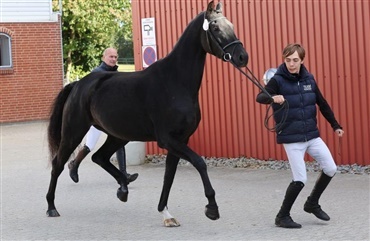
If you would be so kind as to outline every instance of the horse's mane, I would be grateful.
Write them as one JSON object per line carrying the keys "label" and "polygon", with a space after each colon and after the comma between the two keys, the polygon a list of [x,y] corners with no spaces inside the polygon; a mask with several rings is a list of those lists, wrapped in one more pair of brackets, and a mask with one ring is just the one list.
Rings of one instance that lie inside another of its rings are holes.
{"label": "horse's mane", "polygon": [[[181,45],[182,40],[188,37],[188,34],[195,35],[197,35],[198,28],[192,28],[193,25],[199,25],[200,29],[202,27],[202,23],[204,19],[204,15],[205,13],[204,11],[200,13],[197,16],[189,22],[182,34],[177,41],[174,46],[172,50],[170,51],[168,55],[177,50],[179,45]],[[188,32],[190,31],[195,31],[193,32]],[[198,23],[199,22],[201,23]]]}

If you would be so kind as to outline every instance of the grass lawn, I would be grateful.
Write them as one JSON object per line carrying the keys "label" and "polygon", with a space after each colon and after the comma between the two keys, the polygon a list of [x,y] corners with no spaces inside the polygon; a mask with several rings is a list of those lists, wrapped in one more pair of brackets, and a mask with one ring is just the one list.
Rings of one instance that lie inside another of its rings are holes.
{"label": "grass lawn", "polygon": [[118,71],[123,72],[131,72],[135,71],[135,67],[134,64],[118,64],[119,68],[118,66]]}

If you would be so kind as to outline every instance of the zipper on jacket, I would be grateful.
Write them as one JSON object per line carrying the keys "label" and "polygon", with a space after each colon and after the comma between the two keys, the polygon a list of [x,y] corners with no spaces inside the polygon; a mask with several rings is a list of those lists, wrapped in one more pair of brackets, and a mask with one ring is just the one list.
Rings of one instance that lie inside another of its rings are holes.
{"label": "zipper on jacket", "polygon": [[303,93],[301,91],[300,87],[300,83],[298,80],[297,84],[298,86],[298,90],[300,97],[300,102],[301,106],[300,111],[301,111],[302,121],[304,125],[305,132],[304,137],[306,143],[307,141],[307,128],[305,119],[305,115],[303,99]]}

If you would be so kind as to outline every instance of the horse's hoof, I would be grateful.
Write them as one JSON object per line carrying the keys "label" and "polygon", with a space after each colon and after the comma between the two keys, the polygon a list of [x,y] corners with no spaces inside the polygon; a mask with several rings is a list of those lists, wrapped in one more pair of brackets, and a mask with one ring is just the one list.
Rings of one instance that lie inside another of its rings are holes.
{"label": "horse's hoof", "polygon": [[126,192],[122,191],[120,187],[119,189],[118,187],[117,194],[118,199],[119,199],[123,202],[127,202],[128,196],[128,191]]}
{"label": "horse's hoof", "polygon": [[219,212],[218,209],[217,205],[216,208],[211,208],[209,207],[211,206],[207,205],[205,210],[205,214],[208,218],[212,220],[216,220],[220,218]]}
{"label": "horse's hoof", "polygon": [[56,209],[51,209],[53,210],[47,210],[46,214],[47,214],[48,217],[59,217],[60,215]]}
{"label": "horse's hoof", "polygon": [[176,227],[180,226],[180,223],[174,218],[168,218],[170,219],[165,219],[164,222],[165,227]]}

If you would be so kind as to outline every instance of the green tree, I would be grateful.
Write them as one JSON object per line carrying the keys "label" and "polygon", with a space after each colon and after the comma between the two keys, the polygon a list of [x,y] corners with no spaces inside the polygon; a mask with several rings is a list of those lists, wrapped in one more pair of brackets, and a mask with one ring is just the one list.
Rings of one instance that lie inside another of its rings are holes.
{"label": "green tree", "polygon": [[[107,47],[113,46],[119,50],[120,45],[125,45],[122,41],[131,42],[132,47],[132,24],[131,5],[130,0],[112,0],[108,1],[94,0],[62,0],[62,7],[62,20],[63,59],[66,81],[70,82],[74,80],[78,77],[81,78],[99,64],[103,50]],[[59,0],[53,0],[53,6],[58,9]]]}
{"label": "green tree", "polygon": [[116,36],[115,45],[117,47],[119,58],[133,58],[134,54],[133,53],[133,43],[132,38],[133,40],[132,31],[132,22],[129,23],[131,24],[122,27],[119,31]]}

